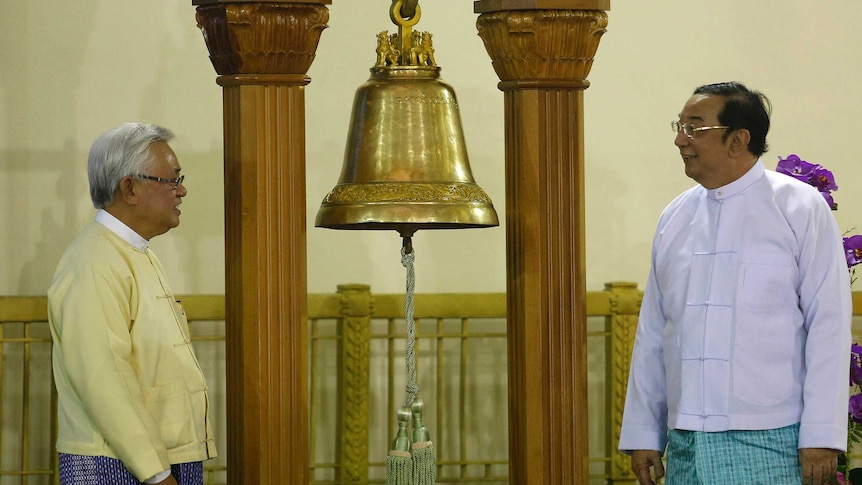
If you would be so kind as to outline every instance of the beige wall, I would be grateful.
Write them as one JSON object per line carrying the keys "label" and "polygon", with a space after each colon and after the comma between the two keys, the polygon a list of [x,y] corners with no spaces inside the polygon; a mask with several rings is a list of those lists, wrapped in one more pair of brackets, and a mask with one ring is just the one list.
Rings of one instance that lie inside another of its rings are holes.
{"label": "beige wall", "polygon": [[[188,179],[182,226],[153,242],[179,293],[219,293],[224,291],[221,95],[189,0],[46,0],[1,0],[4,14],[0,19],[0,255],[0,294],[43,294],[63,248],[94,214],[88,198],[85,168],[89,144],[99,133],[123,121],[136,120],[166,125],[179,135],[174,145]],[[685,177],[668,127],[694,87],[707,82],[736,79],[766,92],[775,108],[766,165],[772,168],[778,156],[794,153],[832,169],[838,178],[839,226],[848,229],[862,223],[862,165],[857,140],[862,135],[859,50],[862,45],[862,3],[851,0],[689,0],[613,0],[608,31],[601,42],[585,96],[587,180],[587,276],[589,289],[600,289],[605,281],[621,279],[644,283],[655,221],[666,202],[693,183]],[[330,292],[340,282],[369,282],[376,292],[402,292],[404,279],[398,234],[324,230],[311,227],[321,198],[335,183],[340,171],[353,93],[368,77],[377,31],[394,29],[388,17],[389,0],[334,0],[328,29],[323,34],[306,93],[308,116],[308,271],[310,292]],[[474,177],[493,199],[504,219],[502,94],[477,31],[469,0],[426,0],[418,29],[432,32],[443,78],[457,90]],[[420,232],[414,237],[418,292],[505,291],[505,236],[503,228]]]}

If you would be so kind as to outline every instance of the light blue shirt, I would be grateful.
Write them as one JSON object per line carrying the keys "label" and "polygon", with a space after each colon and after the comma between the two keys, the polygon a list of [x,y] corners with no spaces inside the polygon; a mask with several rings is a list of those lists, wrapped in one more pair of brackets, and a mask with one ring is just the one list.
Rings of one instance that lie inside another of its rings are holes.
{"label": "light blue shirt", "polygon": [[812,187],[783,174],[765,170],[760,159],[744,176],[729,184],[710,191],[698,185],[678,196],[662,213],[654,239],[651,270],[645,290],[632,357],[619,449],[625,451],[641,449],[664,451],[668,428],[708,432],[773,429],[801,422],[799,447],[846,448],[849,389],[848,382],[852,308],[849,277],[840,231],[824,198]]}

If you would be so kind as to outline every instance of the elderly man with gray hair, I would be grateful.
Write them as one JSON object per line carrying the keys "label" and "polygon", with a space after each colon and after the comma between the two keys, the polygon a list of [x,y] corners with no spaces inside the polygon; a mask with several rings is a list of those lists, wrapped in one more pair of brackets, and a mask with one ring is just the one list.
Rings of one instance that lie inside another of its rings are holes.
{"label": "elderly man with gray hair", "polygon": [[125,123],[101,135],[91,147],[88,164],[90,194],[97,213],[93,222],[86,226],[61,257],[48,293],[48,313],[53,342],[53,371],[58,394],[58,447],[61,485],[128,485],[137,484],[199,485],[203,483],[202,461],[216,456],[209,415],[210,404],[205,379],[192,348],[185,312],[169,287],[163,266],[147,245],[152,238],[180,225],[180,205],[187,192],[176,155],[168,143],[175,136],[168,130],[153,124]]}

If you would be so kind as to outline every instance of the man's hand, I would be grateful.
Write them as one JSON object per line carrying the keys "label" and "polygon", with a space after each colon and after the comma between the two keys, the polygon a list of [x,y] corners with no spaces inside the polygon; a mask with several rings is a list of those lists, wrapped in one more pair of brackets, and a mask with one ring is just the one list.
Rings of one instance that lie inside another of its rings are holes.
{"label": "man's hand", "polygon": [[803,485],[818,485],[832,483],[837,469],[839,451],[831,449],[817,448],[801,448],[798,453]]}
{"label": "man's hand", "polygon": [[661,479],[665,474],[660,452],[653,450],[633,450],[631,457],[631,468],[637,479],[640,485],[656,485],[656,482],[652,480],[651,473],[651,468],[654,468],[655,479]]}

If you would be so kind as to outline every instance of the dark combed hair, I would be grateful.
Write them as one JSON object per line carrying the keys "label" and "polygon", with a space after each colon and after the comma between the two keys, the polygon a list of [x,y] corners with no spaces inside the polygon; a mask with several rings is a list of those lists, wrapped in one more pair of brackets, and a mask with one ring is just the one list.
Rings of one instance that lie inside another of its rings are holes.
{"label": "dark combed hair", "polygon": [[721,96],[725,101],[724,107],[718,116],[719,123],[729,127],[724,136],[725,140],[734,130],[746,128],[751,135],[748,149],[755,155],[759,157],[768,150],[766,136],[770,127],[771,103],[765,95],[757,91],[751,90],[741,83],[735,81],[710,84],[701,86],[694,90],[694,95]]}

